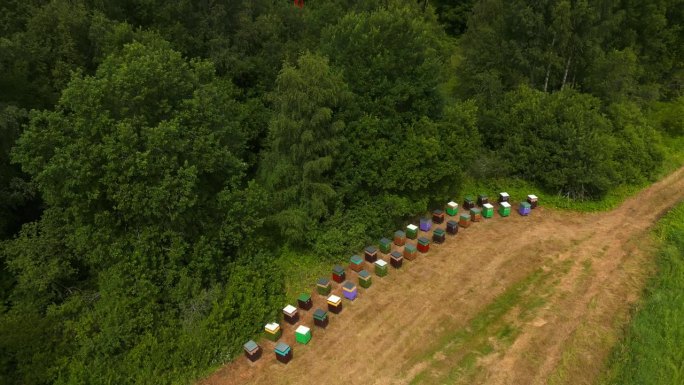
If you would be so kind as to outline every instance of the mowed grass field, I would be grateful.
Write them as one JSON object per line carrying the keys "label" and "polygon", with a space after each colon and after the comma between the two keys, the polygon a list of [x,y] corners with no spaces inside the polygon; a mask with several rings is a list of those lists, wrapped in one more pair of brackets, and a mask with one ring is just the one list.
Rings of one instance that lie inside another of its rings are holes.
{"label": "mowed grass field", "polygon": [[[654,224],[681,201],[684,188],[684,167],[630,198],[611,211],[598,213],[578,213],[539,207],[529,216],[495,217],[473,225],[441,245],[433,245],[430,251],[383,278],[373,277],[373,287],[361,290],[355,302],[345,301],[343,313],[332,316],[327,330],[313,328],[313,339],[307,346],[294,343],[294,326],[283,325],[283,340],[293,346],[295,359],[287,365],[279,364],[273,356],[273,343],[262,340],[265,356],[255,364],[239,358],[200,382],[204,384],[317,384],[321,382],[361,384],[595,384],[604,376],[609,362],[633,364],[611,351],[622,338],[632,310],[642,296],[645,285],[654,274],[654,256],[662,243],[652,236]],[[325,307],[325,297],[314,295],[314,307]],[[311,326],[311,312],[302,312],[301,323]],[[622,383],[619,368],[614,365],[615,383]],[[658,360],[652,365],[668,365],[664,360]],[[341,296],[341,288],[335,284],[334,292]],[[663,377],[669,381],[674,377],[664,372]],[[349,279],[355,280],[354,273],[348,271]],[[677,345],[662,349],[678,350]]]}
{"label": "mowed grass field", "polygon": [[616,347],[610,362],[610,368],[602,383],[606,385],[644,385],[648,384],[659,385],[684,384],[684,204],[681,204],[662,219],[654,232],[660,244],[657,256],[655,273],[648,283],[642,300],[637,306],[632,320],[626,330],[625,337]]}

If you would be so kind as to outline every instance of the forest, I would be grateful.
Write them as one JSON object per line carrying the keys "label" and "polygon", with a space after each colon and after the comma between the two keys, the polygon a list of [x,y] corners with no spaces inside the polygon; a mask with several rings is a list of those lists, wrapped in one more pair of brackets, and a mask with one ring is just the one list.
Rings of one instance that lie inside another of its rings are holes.
{"label": "forest", "polygon": [[307,252],[327,261],[344,256],[395,227],[403,218],[425,211],[461,193],[465,182],[510,178],[524,181],[545,192],[579,202],[600,200],[619,186],[643,185],[655,179],[684,130],[684,0],[432,0],[307,0],[301,9],[288,0],[173,1],[147,0],[2,0],[0,10],[0,384],[166,384],[191,382],[241,352],[241,345],[277,315],[285,297],[283,272],[273,263],[285,252]]}

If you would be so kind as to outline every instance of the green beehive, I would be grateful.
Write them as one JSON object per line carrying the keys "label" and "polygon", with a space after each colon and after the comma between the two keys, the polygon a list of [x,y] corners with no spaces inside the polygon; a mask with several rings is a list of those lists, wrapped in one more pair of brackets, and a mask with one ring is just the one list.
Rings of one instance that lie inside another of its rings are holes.
{"label": "green beehive", "polygon": [[379,242],[380,251],[383,253],[387,254],[391,252],[391,245],[392,241],[391,240],[386,238],[382,238]]}
{"label": "green beehive", "polygon": [[482,216],[485,218],[491,218],[493,217],[494,209],[493,205],[490,204],[490,203],[486,203],[482,205]]}
{"label": "green beehive", "polygon": [[446,213],[451,216],[456,216],[458,212],[458,204],[455,202],[452,201],[447,204]]}
{"label": "green beehive", "polygon": [[498,210],[499,214],[503,217],[505,217],[509,216],[511,211],[511,207],[510,203],[503,201],[505,202],[501,202],[501,203]]}
{"label": "green beehive", "polygon": [[332,285],[329,279],[327,278],[319,278],[317,282],[317,291],[320,295],[324,295],[325,296],[329,295],[332,289]]}
{"label": "green beehive", "polygon": [[377,276],[383,277],[387,275],[388,273],[388,263],[381,259],[375,262],[375,272]]}
{"label": "green beehive", "polygon": [[408,224],[406,228],[406,237],[410,239],[416,239],[418,234],[418,227],[412,224]]}
{"label": "green beehive", "polygon": [[303,325],[301,325],[296,329],[295,334],[296,340],[297,342],[302,344],[306,344],[310,341],[312,336],[310,328],[307,327]]}
{"label": "green beehive", "polygon": [[364,288],[368,288],[371,286],[372,282],[372,278],[370,273],[366,270],[361,270],[358,275],[359,277],[359,285]]}

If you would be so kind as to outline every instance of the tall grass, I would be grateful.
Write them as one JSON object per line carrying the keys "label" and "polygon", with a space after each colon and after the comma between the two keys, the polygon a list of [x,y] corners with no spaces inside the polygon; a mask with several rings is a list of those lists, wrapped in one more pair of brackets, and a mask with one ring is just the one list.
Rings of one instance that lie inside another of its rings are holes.
{"label": "tall grass", "polygon": [[661,220],[655,231],[661,242],[657,258],[657,272],[647,285],[642,302],[638,306],[621,342],[616,347],[611,358],[608,371],[601,383],[605,385],[614,385],[684,384],[684,202]]}

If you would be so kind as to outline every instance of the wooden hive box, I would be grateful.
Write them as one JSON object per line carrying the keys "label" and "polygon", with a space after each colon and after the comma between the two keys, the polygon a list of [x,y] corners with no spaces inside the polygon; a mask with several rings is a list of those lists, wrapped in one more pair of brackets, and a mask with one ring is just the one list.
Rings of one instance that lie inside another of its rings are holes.
{"label": "wooden hive box", "polygon": [[364,259],[357,255],[353,255],[350,259],[350,269],[356,272],[357,272],[361,271],[364,267]]}
{"label": "wooden hive box", "polygon": [[317,282],[317,290],[318,294],[325,296],[329,295],[332,289],[332,285],[330,280],[326,278],[319,278]]}
{"label": "wooden hive box", "polygon": [[381,252],[387,254],[391,252],[391,241],[387,238],[383,238],[379,240],[379,245]]}
{"label": "wooden hive box", "polygon": [[468,210],[474,207],[475,207],[475,201],[473,197],[471,196],[466,196],[464,199],[463,208],[466,210]]}
{"label": "wooden hive box", "polygon": [[407,244],[404,249],[404,255],[403,255],[405,259],[412,261],[417,257],[417,249],[415,245],[413,244]]}
{"label": "wooden hive box", "polygon": [[503,217],[506,217],[510,215],[511,209],[511,204],[505,201],[503,202],[501,202],[501,203],[498,210],[499,214]]}
{"label": "wooden hive box", "polygon": [[297,300],[299,308],[303,309],[304,310],[310,310],[313,304],[312,303],[311,295],[307,293],[301,293],[298,298]]}
{"label": "wooden hive box", "polygon": [[331,313],[338,314],[342,311],[342,299],[336,295],[332,295],[328,297],[327,301],[328,309]]}
{"label": "wooden hive box", "polygon": [[433,242],[437,244],[441,244],[441,243],[445,242],[446,237],[446,233],[443,228],[438,228],[433,231]]}
{"label": "wooden hive box", "polygon": [[290,346],[282,342],[279,342],[274,349],[276,358],[280,362],[286,364],[291,361],[293,356],[293,352]]}
{"label": "wooden hive box", "polygon": [[390,263],[392,267],[397,268],[397,269],[401,267],[403,263],[403,255],[398,251],[393,251],[390,255]]}
{"label": "wooden hive box", "polygon": [[538,197],[535,195],[528,195],[527,197],[527,201],[530,205],[532,210],[538,206]]}
{"label": "wooden hive box", "polygon": [[458,213],[458,205],[456,202],[452,201],[450,201],[447,205],[446,211],[449,216],[456,216]]}
{"label": "wooden hive box", "polygon": [[313,316],[314,324],[319,327],[324,328],[328,326],[329,321],[327,313],[325,310],[319,308],[314,311]]}
{"label": "wooden hive box", "polygon": [[346,275],[345,271],[343,267],[339,265],[334,265],[332,273],[332,280],[338,283],[342,283],[346,278]]}
{"label": "wooden hive box", "polygon": [[257,360],[261,357],[262,351],[261,347],[255,342],[255,341],[251,340],[249,341],[243,345],[243,349],[245,353],[245,355],[251,362],[255,362]]}
{"label": "wooden hive box", "polygon": [[406,234],[407,238],[412,239],[416,239],[418,235],[418,227],[413,224],[409,224],[406,228]]}
{"label": "wooden hive box", "polygon": [[299,314],[296,307],[293,306],[288,304],[285,308],[282,309],[283,311],[285,321],[291,324],[296,324],[299,320]]}
{"label": "wooden hive box", "polygon": [[466,228],[470,226],[471,222],[471,216],[468,214],[461,214],[460,217],[459,221],[459,225],[464,228]]}
{"label": "wooden hive box", "polygon": [[487,195],[483,194],[479,194],[477,200],[477,202],[478,206],[482,207],[485,204],[489,203],[489,199]]}
{"label": "wooden hive box", "polygon": [[364,250],[364,256],[367,262],[374,263],[377,259],[377,249],[373,246],[367,246]]}
{"label": "wooden hive box", "polygon": [[493,205],[489,204],[490,203],[486,203],[482,205],[482,216],[485,218],[492,218],[494,213],[494,209]]}
{"label": "wooden hive box", "polygon": [[431,220],[428,218],[424,217],[420,219],[419,227],[421,231],[425,232],[429,232],[431,230],[432,224]]}
{"label": "wooden hive box", "polygon": [[521,202],[519,206],[519,210],[518,211],[520,215],[525,216],[529,215],[531,212],[531,204],[527,202]]}
{"label": "wooden hive box", "polygon": [[406,237],[404,232],[400,230],[396,230],[394,234],[394,244],[398,246],[403,246],[405,243]]}
{"label": "wooden hive box", "polygon": [[432,214],[432,222],[436,224],[441,224],[443,223],[445,219],[445,215],[443,211],[438,209],[436,210],[434,210]]}
{"label": "wooden hive box", "polygon": [[370,287],[372,284],[372,278],[370,273],[367,270],[363,270],[359,272],[359,286],[360,286],[366,289]]}
{"label": "wooden hive box", "polygon": [[474,222],[478,222],[482,220],[482,217],[481,210],[477,208],[471,208],[470,211],[471,221]]}
{"label": "wooden hive box", "polygon": [[356,286],[353,282],[350,281],[346,281],[343,285],[343,294],[344,298],[349,299],[347,300],[353,301],[357,298],[358,294],[358,290]]}
{"label": "wooden hive box", "polygon": [[418,240],[417,248],[419,252],[423,253],[427,253],[429,250],[430,246],[430,242],[428,238],[424,237],[420,237]]}
{"label": "wooden hive box", "polygon": [[379,259],[379,260],[375,262],[375,272],[377,276],[383,277],[387,275],[388,273],[387,262],[381,259]]}
{"label": "wooden hive box", "polygon": [[447,233],[451,234],[452,235],[456,235],[458,232],[459,225],[457,221],[453,220],[449,220],[448,222],[447,220],[446,229]]}
{"label": "wooden hive box", "polygon": [[308,327],[303,325],[299,325],[295,331],[295,341],[301,344],[308,344],[312,337],[311,329]]}
{"label": "wooden hive box", "polygon": [[499,192],[498,202],[501,203],[505,202],[509,202],[510,196],[507,192],[501,192],[500,194]]}
{"label": "wooden hive box", "polygon": [[281,337],[282,333],[282,329],[281,329],[279,324],[277,323],[269,323],[265,325],[265,330],[264,334],[267,339],[272,341],[276,341]]}

